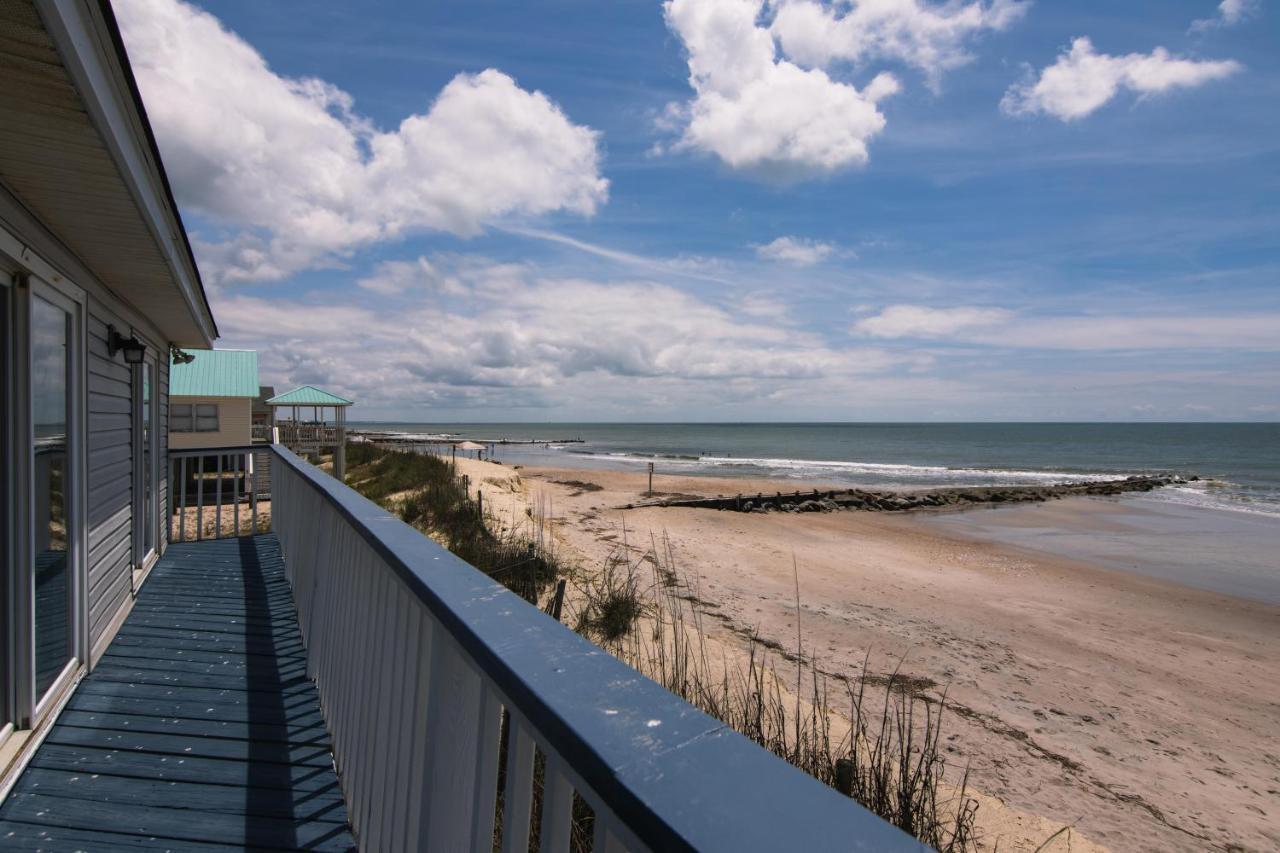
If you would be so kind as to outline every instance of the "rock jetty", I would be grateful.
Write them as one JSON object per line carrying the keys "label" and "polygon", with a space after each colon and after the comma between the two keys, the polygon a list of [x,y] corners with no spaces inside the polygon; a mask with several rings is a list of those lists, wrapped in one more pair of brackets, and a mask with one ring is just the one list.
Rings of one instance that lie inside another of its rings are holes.
{"label": "rock jetty", "polygon": [[702,508],[743,512],[828,512],[842,510],[893,512],[930,509],[963,508],[971,506],[1027,502],[1040,502],[1072,496],[1112,496],[1135,492],[1148,492],[1161,487],[1196,481],[1199,477],[1160,476],[1134,476],[1112,480],[1029,486],[1002,486],[951,488],[928,491],[897,492],[854,489],[842,491],[820,491],[741,494],[729,497],[671,499],[627,505],[626,509],[647,506]]}

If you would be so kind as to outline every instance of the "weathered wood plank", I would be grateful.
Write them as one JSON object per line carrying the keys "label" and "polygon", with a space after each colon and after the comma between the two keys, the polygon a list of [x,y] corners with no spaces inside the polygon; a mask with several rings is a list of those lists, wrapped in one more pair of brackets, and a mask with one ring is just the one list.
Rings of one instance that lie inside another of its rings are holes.
{"label": "weathered wood plank", "polygon": [[336,784],[333,790],[293,794],[286,790],[262,788],[246,788],[190,782],[165,781],[78,773],[33,768],[14,790],[19,793],[38,793],[59,797],[129,805],[154,805],[228,814],[249,814],[337,823],[346,823],[345,802]]}
{"label": "weathered wood plank", "polygon": [[67,799],[38,794],[15,794],[6,799],[5,810],[17,820],[73,829],[102,831],[172,840],[184,847],[188,841],[201,842],[212,837],[242,847],[275,847],[287,849],[334,850],[352,850],[354,846],[344,826],[322,821],[301,821],[254,815],[228,815],[216,812],[200,812],[198,818],[188,810],[153,806],[123,808],[116,804]]}

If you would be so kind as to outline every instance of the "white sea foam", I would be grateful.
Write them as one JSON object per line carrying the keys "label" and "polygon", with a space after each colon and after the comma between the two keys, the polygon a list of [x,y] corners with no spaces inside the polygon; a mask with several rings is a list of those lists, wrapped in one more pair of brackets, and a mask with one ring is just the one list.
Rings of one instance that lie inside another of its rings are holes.
{"label": "white sea foam", "polygon": [[1152,498],[1170,503],[1222,511],[1241,512],[1272,517],[1280,517],[1280,503],[1275,498],[1269,499],[1265,497],[1254,498],[1233,484],[1217,480],[1204,480],[1196,482],[1167,487],[1151,493]]}
{"label": "white sea foam", "polygon": [[853,461],[755,457],[742,457],[649,455],[621,452],[587,453],[577,455],[614,462],[625,462],[639,465],[655,462],[668,470],[708,470],[785,477],[791,479],[838,476],[842,479],[856,479],[858,474],[869,475],[879,484],[892,479],[917,481],[921,484],[932,482],[978,484],[1020,483],[1027,484],[1083,482],[1095,482],[1125,477],[1127,473],[1077,472],[961,468]]}

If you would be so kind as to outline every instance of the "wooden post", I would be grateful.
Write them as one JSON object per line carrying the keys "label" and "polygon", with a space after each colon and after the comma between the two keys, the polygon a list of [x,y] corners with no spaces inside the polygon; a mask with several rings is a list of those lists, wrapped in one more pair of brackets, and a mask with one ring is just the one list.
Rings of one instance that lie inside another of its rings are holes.
{"label": "wooden post", "polygon": [[852,760],[847,758],[843,758],[836,761],[836,789],[847,796],[852,796],[853,778],[854,765]]}
{"label": "wooden post", "polygon": [[483,500],[483,495],[482,491],[478,489],[477,492],[477,511],[479,517],[482,521],[484,517]]}
{"label": "wooden post", "polygon": [[566,587],[566,579],[558,579],[550,614],[558,623],[561,619],[563,600]]}
{"label": "wooden post", "polygon": [[654,463],[649,461],[648,466],[648,490],[647,494],[651,496],[653,492],[653,483]]}

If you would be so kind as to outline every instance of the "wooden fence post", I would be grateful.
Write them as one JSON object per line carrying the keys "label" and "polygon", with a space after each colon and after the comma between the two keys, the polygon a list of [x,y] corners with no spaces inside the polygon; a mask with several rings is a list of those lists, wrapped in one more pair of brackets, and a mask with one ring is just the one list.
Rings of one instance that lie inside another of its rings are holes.
{"label": "wooden fence post", "polygon": [[550,614],[558,623],[561,619],[563,600],[566,587],[566,579],[558,579],[556,589],[553,600]]}

